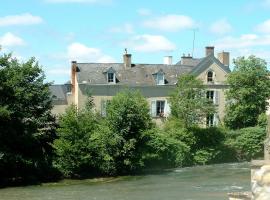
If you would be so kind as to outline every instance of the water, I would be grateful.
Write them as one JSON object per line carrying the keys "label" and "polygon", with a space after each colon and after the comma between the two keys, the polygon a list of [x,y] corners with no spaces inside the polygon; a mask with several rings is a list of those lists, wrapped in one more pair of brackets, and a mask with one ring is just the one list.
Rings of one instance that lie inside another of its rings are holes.
{"label": "water", "polygon": [[75,180],[67,180],[55,183],[44,184],[40,186],[34,186],[20,187],[0,189],[0,199],[3,200],[223,200],[228,199],[227,192],[233,192],[246,191],[250,190],[250,170],[248,162],[237,164],[225,164],[174,169],[158,175],[150,175],[101,179]]}

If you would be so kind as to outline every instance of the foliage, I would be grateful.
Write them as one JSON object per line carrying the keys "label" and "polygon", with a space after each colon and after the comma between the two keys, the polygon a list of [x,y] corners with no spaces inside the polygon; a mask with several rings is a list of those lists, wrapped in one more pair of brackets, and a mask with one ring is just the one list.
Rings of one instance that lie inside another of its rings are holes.
{"label": "foliage", "polygon": [[155,168],[168,167],[176,167],[183,166],[185,163],[186,158],[187,158],[190,151],[189,147],[185,143],[170,136],[163,132],[159,129],[155,128],[156,129],[152,129],[145,131],[143,137],[145,141],[145,145],[143,148],[142,162],[143,162],[146,168],[151,168],[151,169]]}
{"label": "foliage", "polygon": [[41,68],[34,58],[32,58],[24,63],[21,63],[10,55],[0,56],[0,143],[0,150],[1,154],[0,165],[0,174],[1,180],[9,182],[13,180],[19,182],[32,180],[47,179],[52,169],[51,166],[53,151],[51,143],[55,137],[55,120],[50,111],[52,107],[49,89],[50,83],[44,83],[45,77]]}
{"label": "foliage", "polygon": [[261,127],[247,127],[249,128],[245,128],[237,130],[233,130],[228,133],[227,133],[226,137],[227,137],[225,144],[230,147],[234,149],[235,149],[237,158],[240,161],[249,161],[256,158],[261,157],[263,154],[263,142],[266,136],[266,129]]}
{"label": "foliage", "polygon": [[215,113],[215,108],[212,102],[210,102],[208,98],[207,100],[205,87],[202,82],[202,81],[197,79],[194,75],[187,74],[180,77],[177,83],[177,87],[175,91],[170,95],[171,110],[172,116],[182,121],[182,122],[185,127],[189,127],[199,123],[208,115],[206,114],[211,114]]}
{"label": "foliage", "polygon": [[227,81],[230,86],[229,90],[226,93],[227,103],[226,110],[225,123],[229,128],[233,129],[237,129],[246,127],[255,126],[258,124],[258,118],[260,114],[265,113],[268,105],[267,101],[270,95],[270,86],[269,71],[268,73],[266,62],[263,60],[254,56],[247,57],[249,58],[241,57],[234,60],[235,66],[233,72],[229,74]]}
{"label": "foliage", "polygon": [[131,91],[127,90],[117,94],[111,101],[108,106],[107,113],[107,119],[109,127],[113,134],[117,136],[119,141],[118,143],[117,150],[114,155],[116,166],[118,173],[126,173],[138,170],[143,166],[140,159],[142,151],[139,151],[139,147],[143,145],[142,134],[145,130],[150,129],[152,125],[150,116],[149,111],[149,107],[147,102],[143,96],[137,91]]}
{"label": "foliage", "polygon": [[92,160],[92,149],[89,148],[89,140],[93,132],[96,128],[97,120],[95,116],[91,110],[87,109],[77,110],[76,106],[73,105],[67,109],[66,113],[60,116],[59,123],[59,127],[57,131],[57,134],[59,138],[54,141],[54,147],[56,151],[57,156],[56,165],[59,170],[66,176],[75,176],[84,172],[88,167],[90,170],[93,165]]}

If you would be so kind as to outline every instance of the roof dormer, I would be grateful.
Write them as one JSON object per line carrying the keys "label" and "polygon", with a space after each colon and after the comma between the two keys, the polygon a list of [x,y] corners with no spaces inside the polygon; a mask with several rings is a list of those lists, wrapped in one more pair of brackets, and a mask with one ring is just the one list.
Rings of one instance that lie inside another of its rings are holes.
{"label": "roof dormer", "polygon": [[115,84],[116,82],[116,71],[111,67],[103,73],[106,75],[107,83],[111,84]]}
{"label": "roof dormer", "polygon": [[165,83],[165,77],[164,79],[165,74],[161,68],[159,71],[153,74],[156,84],[157,85],[164,85]]}

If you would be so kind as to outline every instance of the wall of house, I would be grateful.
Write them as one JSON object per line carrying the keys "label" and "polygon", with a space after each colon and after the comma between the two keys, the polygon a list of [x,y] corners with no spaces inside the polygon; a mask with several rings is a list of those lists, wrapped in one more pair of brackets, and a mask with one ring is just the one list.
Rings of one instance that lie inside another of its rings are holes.
{"label": "wall of house", "polygon": [[[227,77],[227,73],[222,69],[215,63],[214,63],[211,65],[205,70],[200,74],[198,75],[198,79],[201,79],[203,82],[207,87],[210,90],[218,91],[218,98],[217,111],[220,121],[223,121],[224,117],[226,101],[225,94],[226,88],[227,90],[226,81]],[[212,83],[208,83],[207,80],[207,74],[210,70],[214,72],[214,82]]]}
{"label": "wall of house", "polygon": [[51,111],[53,115],[56,115],[63,114],[68,107],[69,106],[73,103],[73,98],[74,98],[71,93],[68,93],[66,97],[66,100],[62,101],[59,101],[53,102],[53,106],[52,111]]}

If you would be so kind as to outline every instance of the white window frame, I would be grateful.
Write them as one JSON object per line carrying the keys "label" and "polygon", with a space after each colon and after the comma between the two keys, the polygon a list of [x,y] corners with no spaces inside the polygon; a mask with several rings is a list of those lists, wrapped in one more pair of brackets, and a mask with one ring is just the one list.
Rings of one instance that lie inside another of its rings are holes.
{"label": "white window frame", "polygon": [[[150,112],[151,116],[151,117],[156,118],[161,117],[165,117],[167,118],[170,114],[170,105],[169,105],[167,100],[162,99],[158,99],[156,100],[151,101],[151,105],[150,109],[151,113]],[[158,112],[158,106],[157,104],[161,102],[164,102],[163,110],[163,114],[162,112]]]}
{"label": "white window frame", "polygon": [[[212,100],[212,101],[214,105],[218,105],[219,103],[219,91],[217,90],[207,90],[207,94],[206,95],[208,99]],[[209,97],[208,92],[210,93],[211,92],[212,93],[213,91],[213,95],[210,95]],[[212,98],[208,98],[211,97],[212,96]]]}
{"label": "white window frame", "polygon": [[[217,113],[209,115],[206,117],[206,126],[209,127],[213,127],[218,125],[218,117]],[[208,118],[211,116],[211,119]]]}

